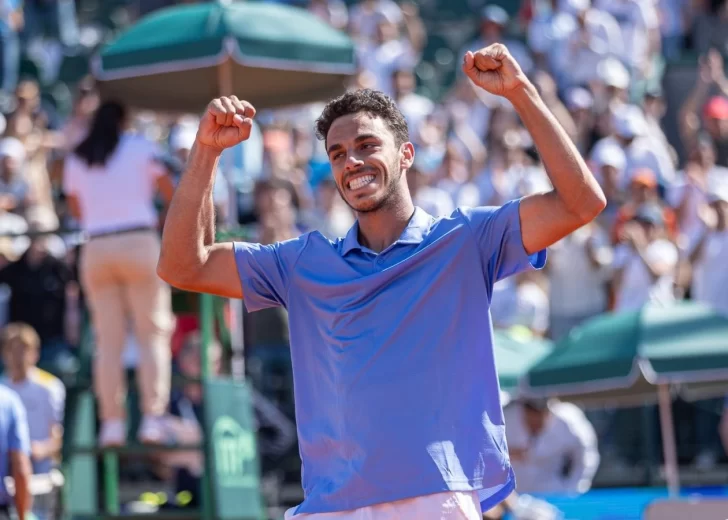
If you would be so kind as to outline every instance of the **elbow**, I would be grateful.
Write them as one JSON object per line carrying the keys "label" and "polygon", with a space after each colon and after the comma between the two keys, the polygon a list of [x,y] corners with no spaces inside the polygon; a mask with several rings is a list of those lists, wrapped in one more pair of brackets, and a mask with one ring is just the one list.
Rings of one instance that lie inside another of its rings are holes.
{"label": "elbow", "polygon": [[602,189],[598,186],[592,187],[580,197],[579,205],[579,209],[575,212],[581,224],[585,225],[591,222],[603,212],[607,205],[606,197]]}
{"label": "elbow", "polygon": [[165,255],[163,251],[158,261],[156,272],[159,278],[171,286],[184,291],[196,291],[196,286],[197,274],[200,270],[198,264],[190,265],[178,260],[172,261],[170,255]]}

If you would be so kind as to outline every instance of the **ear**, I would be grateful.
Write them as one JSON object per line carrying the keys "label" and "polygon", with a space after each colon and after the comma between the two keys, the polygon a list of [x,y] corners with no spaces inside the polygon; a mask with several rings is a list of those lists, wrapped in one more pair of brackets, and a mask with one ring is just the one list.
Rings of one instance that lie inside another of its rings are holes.
{"label": "ear", "polygon": [[405,170],[409,170],[412,166],[414,161],[415,155],[414,145],[410,142],[405,142],[401,147],[400,152],[401,156],[400,165],[401,169]]}

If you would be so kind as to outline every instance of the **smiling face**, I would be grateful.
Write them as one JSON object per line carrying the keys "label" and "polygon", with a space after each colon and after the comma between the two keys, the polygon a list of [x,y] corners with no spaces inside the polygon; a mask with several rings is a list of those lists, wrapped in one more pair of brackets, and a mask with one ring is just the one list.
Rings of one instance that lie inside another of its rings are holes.
{"label": "smiling face", "polygon": [[382,118],[362,112],[342,116],[333,121],[327,135],[327,150],[337,188],[344,201],[355,211],[359,213],[373,212],[393,204],[402,196],[408,193],[406,177],[403,173],[411,166],[415,151],[411,143],[397,144],[394,135]]}

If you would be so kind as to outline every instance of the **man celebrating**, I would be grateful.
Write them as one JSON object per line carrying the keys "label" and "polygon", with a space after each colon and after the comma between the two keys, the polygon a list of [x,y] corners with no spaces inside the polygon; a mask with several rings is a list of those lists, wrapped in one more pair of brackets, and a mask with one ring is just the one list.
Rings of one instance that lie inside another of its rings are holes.
{"label": "man celebrating", "polygon": [[249,311],[281,305],[288,309],[295,388],[296,412],[305,499],[285,517],[340,519],[428,519],[432,518],[475,519],[513,492],[515,482],[508,458],[492,344],[492,328],[488,311],[494,282],[515,273],[545,265],[545,248],[596,217],[605,206],[605,197],[577,151],[504,45],[496,44],[464,56],[463,70],[478,87],[508,99],[515,107],[539,149],[555,189],[497,207],[461,208],[445,218],[434,218],[412,204],[405,175],[413,163],[414,151],[403,116],[389,97],[371,90],[352,91],[328,103],[315,127],[320,138],[324,138],[338,191],[358,216],[347,236],[332,242],[315,232],[277,244],[215,243],[212,195],[214,174],[221,151],[248,138],[254,107],[233,96],[213,100],[201,122],[193,152],[167,215],[158,273],[165,281],[182,289],[243,299]]}

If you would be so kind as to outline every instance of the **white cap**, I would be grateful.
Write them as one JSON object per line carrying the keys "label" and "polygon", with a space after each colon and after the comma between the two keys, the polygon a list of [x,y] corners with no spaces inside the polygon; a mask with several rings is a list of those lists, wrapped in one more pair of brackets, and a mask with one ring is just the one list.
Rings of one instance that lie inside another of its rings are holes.
{"label": "white cap", "polygon": [[566,101],[568,109],[573,110],[587,110],[592,108],[594,100],[592,94],[587,89],[580,87],[575,87],[568,90],[566,94]]}
{"label": "white cap", "polygon": [[183,124],[176,127],[171,133],[169,141],[170,147],[173,151],[186,150],[191,150],[196,138],[197,130],[195,127],[187,124]]}
{"label": "white cap", "polygon": [[606,166],[610,166],[620,171],[624,169],[626,165],[626,155],[622,148],[615,143],[611,142],[604,142],[600,145],[596,145],[592,157],[593,162],[600,168]]}
{"label": "white cap", "polygon": [[26,155],[26,149],[22,142],[16,138],[12,137],[5,137],[0,140],[0,157],[10,157],[15,159],[20,162],[25,161]]}
{"label": "white cap", "polygon": [[607,86],[622,89],[626,89],[629,87],[630,79],[629,73],[625,66],[618,60],[612,57],[608,57],[598,63],[597,68],[597,78]]}
{"label": "white cap", "polygon": [[622,105],[615,110],[612,121],[616,134],[621,137],[626,138],[632,138],[644,135],[647,130],[647,124],[643,113],[641,109],[634,105]]}
{"label": "white cap", "polygon": [[576,15],[590,8],[591,4],[591,0],[559,0],[558,6],[558,10],[564,13]]}

